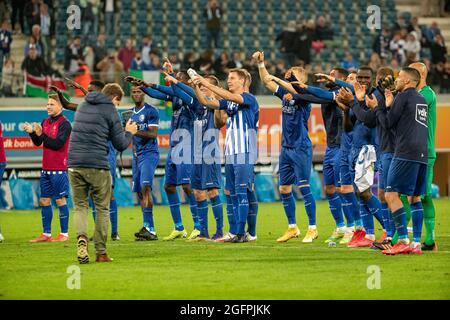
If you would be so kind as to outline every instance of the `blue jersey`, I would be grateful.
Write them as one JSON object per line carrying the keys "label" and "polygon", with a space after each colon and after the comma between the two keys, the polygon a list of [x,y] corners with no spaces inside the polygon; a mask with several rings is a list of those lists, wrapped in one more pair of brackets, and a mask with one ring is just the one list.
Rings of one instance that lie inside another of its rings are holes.
{"label": "blue jersey", "polygon": [[286,101],[282,98],[289,92],[280,86],[279,85],[274,95],[282,100],[282,147],[295,148],[299,146],[307,146],[312,145],[308,135],[308,121],[311,110],[311,104],[303,100],[295,99],[290,101]]}
{"label": "blue jersey", "polygon": [[[133,114],[130,119],[138,124],[138,131],[145,132],[149,130],[149,127],[159,127],[159,111],[153,106],[145,103],[143,107],[138,110],[134,106],[133,110]],[[135,156],[139,156],[143,154],[154,153],[158,153],[158,146],[157,139],[145,139],[137,136],[133,136],[133,152]]]}
{"label": "blue jersey", "polygon": [[110,170],[115,172],[116,165],[117,151],[110,140],[108,140],[108,158]]}
{"label": "blue jersey", "polygon": [[228,116],[226,127],[225,156],[248,153],[255,157],[257,153],[257,132],[259,117],[259,106],[255,96],[249,93],[242,93],[241,95],[244,101],[243,104],[239,104],[225,100],[219,100],[221,110],[225,110]]}
{"label": "blue jersey", "polygon": [[220,163],[219,133],[219,129],[214,126],[214,110],[200,105],[196,112],[197,118],[194,122],[194,163],[199,164],[203,163],[197,159],[203,159],[207,164]]}

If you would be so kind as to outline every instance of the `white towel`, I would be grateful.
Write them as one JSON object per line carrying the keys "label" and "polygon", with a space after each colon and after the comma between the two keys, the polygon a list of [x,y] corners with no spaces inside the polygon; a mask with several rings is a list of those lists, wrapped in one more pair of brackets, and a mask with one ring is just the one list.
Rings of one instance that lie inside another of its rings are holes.
{"label": "white towel", "polygon": [[372,186],[374,181],[374,164],[376,161],[376,156],[375,147],[372,145],[366,145],[362,147],[357,160],[355,167],[355,183],[361,193],[366,190]]}

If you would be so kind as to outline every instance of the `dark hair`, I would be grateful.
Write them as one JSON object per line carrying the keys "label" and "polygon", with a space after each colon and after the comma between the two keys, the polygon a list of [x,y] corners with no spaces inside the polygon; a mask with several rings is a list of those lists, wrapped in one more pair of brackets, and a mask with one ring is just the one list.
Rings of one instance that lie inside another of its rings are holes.
{"label": "dark hair", "polygon": [[359,73],[359,71],[363,71],[365,70],[370,71],[371,75],[373,75],[374,71],[371,67],[367,66],[363,66],[359,68],[358,71]]}
{"label": "dark hair", "polygon": [[90,85],[96,86],[96,87],[100,88],[101,91],[105,86],[105,85],[102,81],[98,80],[92,80],[90,83]]}
{"label": "dark hair", "polygon": [[349,74],[349,71],[343,68],[337,67],[332,69],[339,73],[340,76],[344,78],[342,79],[346,79]]}
{"label": "dark hair", "polygon": [[378,69],[377,74],[377,78],[378,76],[381,80],[382,79],[388,76],[394,76],[394,73],[392,69],[388,67],[382,67]]}
{"label": "dark hair", "polygon": [[416,87],[419,82],[420,82],[421,78],[419,71],[413,68],[409,67],[405,67],[400,70],[402,71],[408,74],[408,75],[412,80],[416,82]]}

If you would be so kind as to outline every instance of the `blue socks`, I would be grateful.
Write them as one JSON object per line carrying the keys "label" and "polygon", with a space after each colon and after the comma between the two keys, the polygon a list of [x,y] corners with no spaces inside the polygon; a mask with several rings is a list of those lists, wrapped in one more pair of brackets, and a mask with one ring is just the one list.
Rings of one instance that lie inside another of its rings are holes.
{"label": "blue socks", "polygon": [[393,218],[398,235],[399,240],[400,239],[407,239],[408,237],[407,231],[406,214],[404,207],[403,207],[392,213]]}
{"label": "blue socks", "polygon": [[392,217],[392,215],[388,207],[387,203],[381,203],[382,209],[383,220],[385,228],[387,235],[387,237],[391,238],[394,236],[395,230],[395,226]]}
{"label": "blue socks", "polygon": [[284,210],[288,220],[288,224],[296,224],[296,212],[295,214],[296,206],[295,200],[292,193],[293,192],[285,194],[281,194],[281,198],[284,208]]}
{"label": "blue socks", "polygon": [[333,217],[336,223],[337,228],[340,228],[345,226],[342,212],[342,206],[340,198],[338,194],[336,193],[332,193],[334,194],[327,194],[326,196],[328,200],[329,204],[329,207]]}
{"label": "blue socks", "polygon": [[310,190],[310,187],[301,187],[300,190],[302,194],[304,202],[305,209],[308,216],[309,221],[309,225],[311,226],[316,224],[316,203],[314,198]]}
{"label": "blue socks", "polygon": [[149,208],[144,208],[142,209],[143,215],[144,227],[148,229],[151,232],[155,233],[155,229],[154,224],[152,210],[153,212],[153,208],[151,207]]}
{"label": "blue socks", "polygon": [[[232,194],[231,197],[233,205],[233,215],[235,223],[233,229],[229,228],[231,233],[236,235],[238,232],[239,217],[238,214],[238,199],[236,194]],[[232,230],[234,231],[231,231]]]}
{"label": "blue socks", "polygon": [[58,206],[59,210],[60,222],[61,229],[61,233],[67,234],[68,233],[69,221],[69,210],[67,206],[68,205]]}
{"label": "blue socks", "polygon": [[167,194],[170,208],[170,210],[175,227],[176,230],[180,231],[184,229],[182,222],[180,208],[180,200],[176,191],[174,194]]}
{"label": "blue socks", "polygon": [[367,235],[374,235],[374,224],[373,217],[363,200],[360,200],[360,211],[361,217],[365,231]]}
{"label": "blue socks", "polygon": [[190,209],[192,217],[194,224],[194,228],[198,230],[200,230],[201,226],[199,222],[199,219],[197,211],[197,202],[196,200],[193,192],[192,191],[190,195],[186,195],[190,205]]}
{"label": "blue socks", "polygon": [[[211,197],[210,201],[213,213],[216,223],[216,232],[221,233],[223,232],[223,209],[221,201],[219,196],[217,196],[212,198]],[[228,205],[228,197],[227,199],[227,207]]]}
{"label": "blue socks", "polygon": [[196,207],[198,217],[198,221],[200,225],[200,236],[209,238],[208,227],[208,204],[207,200],[203,200],[201,201],[197,201],[197,209]]}
{"label": "blue socks", "polygon": [[237,193],[238,209],[238,232],[237,234],[242,236],[245,235],[245,226],[246,224],[249,211],[249,204],[246,190],[245,192]]}
{"label": "blue socks", "polygon": [[53,216],[52,210],[52,206],[50,205],[48,206],[43,206],[41,207],[42,221],[43,229],[43,233],[50,234],[51,234],[52,214]]}
{"label": "blue socks", "polygon": [[344,213],[347,223],[347,227],[352,227],[355,225],[353,212],[354,210],[352,200],[352,194],[354,197],[354,195],[353,191],[349,193],[340,193],[340,196],[342,200],[342,209]]}
{"label": "blue socks", "polygon": [[249,211],[247,220],[248,226],[248,231],[251,236],[255,237],[256,235],[256,226],[258,210],[259,206],[256,198],[255,191],[251,191],[247,190],[247,196],[249,204]]}
{"label": "blue socks", "polygon": [[380,202],[376,196],[372,195],[370,199],[366,202],[366,204],[370,212],[379,222],[383,228],[384,230],[385,228],[383,221],[381,208],[381,204]]}
{"label": "blue socks", "polygon": [[417,242],[420,243],[422,231],[423,221],[423,215],[424,215],[422,203],[420,201],[415,203],[411,204],[411,211],[413,230],[413,242]]}
{"label": "blue socks", "polygon": [[226,206],[227,216],[229,224],[229,232],[233,234],[236,234],[236,221],[234,213],[234,206],[233,201],[231,195],[226,195],[226,199],[227,203]]}
{"label": "blue socks", "polygon": [[118,232],[118,215],[117,202],[115,199],[110,201],[110,212],[111,232],[113,234],[117,234]]}

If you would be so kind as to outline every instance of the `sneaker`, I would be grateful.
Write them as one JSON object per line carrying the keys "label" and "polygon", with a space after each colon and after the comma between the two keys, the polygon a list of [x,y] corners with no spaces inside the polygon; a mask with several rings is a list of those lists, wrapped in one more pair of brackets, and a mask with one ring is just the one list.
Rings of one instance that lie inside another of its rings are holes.
{"label": "sneaker", "polygon": [[422,251],[431,251],[436,252],[438,251],[438,247],[436,242],[435,241],[432,245],[428,245],[425,243],[422,244]]}
{"label": "sneaker", "polygon": [[384,241],[387,237],[387,232],[385,231],[384,230],[379,240],[375,241],[377,242],[381,242],[380,243]]}
{"label": "sneaker", "polygon": [[3,242],[4,238],[2,234],[0,232],[0,243]]}
{"label": "sneaker", "polygon": [[318,238],[318,233],[317,229],[315,229],[309,228],[306,234],[306,235],[302,241],[304,243],[312,243],[313,241],[314,240]]}
{"label": "sneaker", "polygon": [[140,231],[134,234],[136,238],[135,240],[138,241],[145,241],[158,240],[158,238],[156,234],[151,232],[147,230],[148,229],[144,227],[140,229]]}
{"label": "sneaker", "polygon": [[232,240],[229,242],[236,243],[242,243],[247,242],[245,235],[238,235],[234,236]]}
{"label": "sneaker", "polygon": [[222,231],[218,231],[211,237],[211,241],[212,240],[214,241],[223,237],[223,233]]}
{"label": "sneaker", "polygon": [[115,259],[109,257],[106,253],[104,254],[97,254],[96,257],[96,262],[111,262]]}
{"label": "sneaker", "polygon": [[216,240],[214,241],[222,243],[228,242],[231,242],[234,238],[235,237],[237,236],[233,234],[232,234],[228,232],[229,233],[226,233],[223,237]]}
{"label": "sneaker", "polygon": [[374,240],[369,239],[365,237],[364,238],[354,242],[351,245],[349,242],[348,247],[371,247],[374,241]]}
{"label": "sneaker", "polygon": [[411,247],[411,252],[409,253],[414,254],[422,254],[422,249],[420,244],[418,244],[414,246],[412,244]]}
{"label": "sneaker", "polygon": [[64,242],[69,240],[69,237],[64,235],[60,233],[57,238],[53,239],[52,242]]}
{"label": "sneaker", "polygon": [[246,241],[244,242],[250,242],[255,241],[257,240],[257,236],[255,236],[257,235],[253,236],[248,232],[246,232],[245,237],[244,235]]}
{"label": "sneaker", "polygon": [[119,235],[117,234],[119,233],[115,233],[111,235],[111,240],[114,241],[119,241],[120,239]]}
{"label": "sneaker", "polygon": [[288,228],[286,232],[279,238],[276,241],[280,243],[285,242],[295,237],[296,238],[300,235],[300,231],[297,226],[293,228]]}
{"label": "sneaker", "polygon": [[356,242],[364,238],[366,234],[364,230],[360,229],[357,229],[354,233],[349,243],[348,242],[348,246],[352,245]]}
{"label": "sneaker", "polygon": [[199,236],[201,232],[199,231],[201,230],[195,229],[191,232],[191,233],[187,239],[190,240],[191,240]]}
{"label": "sneaker", "polygon": [[79,237],[77,243],[77,257],[80,264],[85,264],[89,263],[88,246],[88,242],[86,238],[84,237]]}
{"label": "sneaker", "polygon": [[396,243],[393,247],[382,251],[382,253],[386,255],[405,254],[409,254],[411,251],[412,250],[409,244],[405,244],[401,242]]}
{"label": "sneaker", "polygon": [[185,229],[181,230],[177,230],[175,229],[167,236],[163,238],[164,241],[175,240],[173,239],[182,238],[187,238],[188,235],[186,230]]}
{"label": "sneaker", "polygon": [[325,239],[325,243],[333,242],[337,242],[337,241],[342,239],[344,237],[345,233],[345,228],[336,228],[333,232],[331,236],[326,240]]}
{"label": "sneaker", "polygon": [[351,230],[353,229],[347,228],[347,229],[344,234],[344,236],[340,242],[338,243],[341,244],[348,244],[351,240],[355,232],[355,231]]}
{"label": "sneaker", "polygon": [[202,242],[211,241],[211,240],[208,236],[200,235],[192,239],[186,241],[191,242]]}
{"label": "sneaker", "polygon": [[32,240],[30,240],[31,243],[46,242],[52,242],[52,240],[53,240],[51,236],[47,236],[43,234],[40,235],[40,236]]}
{"label": "sneaker", "polygon": [[386,250],[392,248],[392,244],[391,240],[387,239],[385,239],[385,240],[381,242],[377,241],[374,241],[371,248],[377,250]]}

